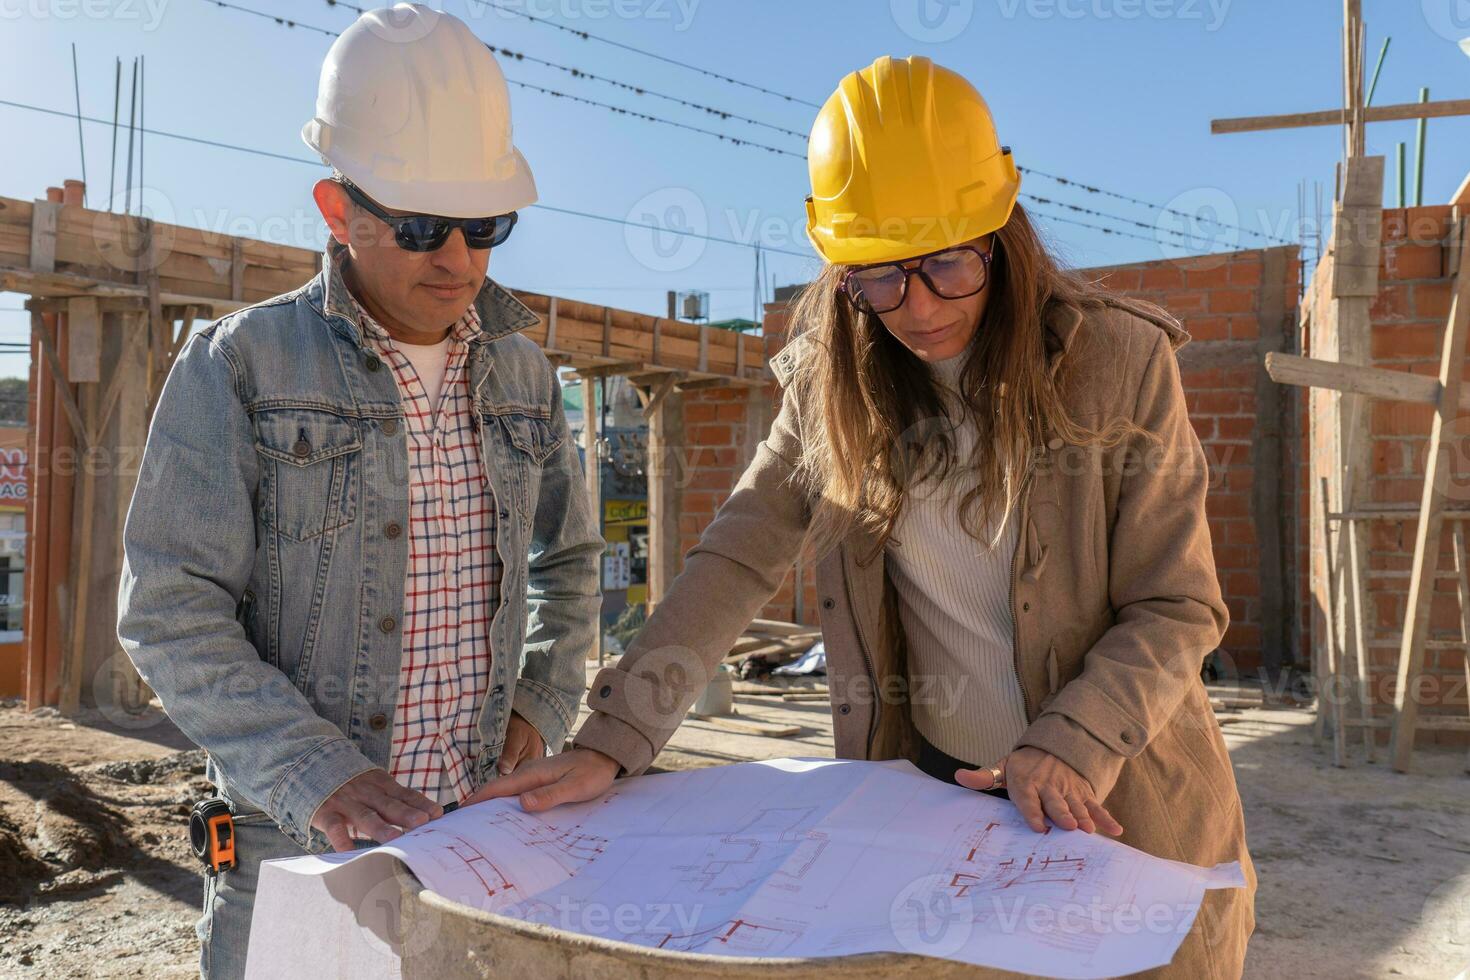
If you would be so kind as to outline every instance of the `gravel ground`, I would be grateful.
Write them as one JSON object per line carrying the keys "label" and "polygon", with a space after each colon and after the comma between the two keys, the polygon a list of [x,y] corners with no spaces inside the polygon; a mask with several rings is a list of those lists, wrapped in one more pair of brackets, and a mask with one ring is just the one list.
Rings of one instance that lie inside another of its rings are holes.
{"label": "gravel ground", "polygon": [[[1412,775],[1395,774],[1381,763],[1337,770],[1311,739],[1311,712],[1294,708],[1246,707],[1219,711],[1245,803],[1249,838],[1259,877],[1257,921],[1245,972],[1249,978],[1456,978],[1470,967],[1470,783],[1463,750],[1422,750]],[[209,789],[202,776],[202,757],[158,714],[119,729],[98,716],[65,720],[46,710],[30,714],[12,704],[0,706],[0,977],[185,977],[197,975],[197,949],[192,929],[202,885],[185,840],[188,807]],[[684,769],[750,758],[831,755],[830,720],[824,703],[756,695],[759,685],[740,685],[736,710],[751,720],[801,726],[796,736],[764,738],[699,719],[685,724],[657,763],[663,769]]]}

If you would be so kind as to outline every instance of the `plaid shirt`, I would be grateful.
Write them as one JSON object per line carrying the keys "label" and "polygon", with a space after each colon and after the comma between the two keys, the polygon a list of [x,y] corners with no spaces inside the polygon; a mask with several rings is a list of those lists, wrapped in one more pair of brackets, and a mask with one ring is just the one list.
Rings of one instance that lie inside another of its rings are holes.
{"label": "plaid shirt", "polygon": [[350,304],[366,340],[395,375],[404,409],[409,456],[410,496],[409,558],[404,589],[401,674],[392,739],[390,772],[400,784],[439,800],[442,772],[454,801],[463,801],[473,790],[471,776],[479,745],[477,721],[490,677],[490,622],[498,600],[503,568],[495,546],[496,512],[484,472],[478,428],[466,369],[469,343],[481,334],[479,316],[472,305],[451,328],[448,360],[437,410],[432,406],[414,368],[386,331],[353,300]]}

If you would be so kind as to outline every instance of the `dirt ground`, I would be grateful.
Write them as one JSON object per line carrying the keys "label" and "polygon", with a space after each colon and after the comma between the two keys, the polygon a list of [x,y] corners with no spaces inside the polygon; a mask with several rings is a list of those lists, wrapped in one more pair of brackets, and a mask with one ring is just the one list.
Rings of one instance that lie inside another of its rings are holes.
{"label": "dirt ground", "polygon": [[[1419,752],[1414,775],[1399,775],[1380,763],[1338,770],[1312,741],[1309,711],[1247,707],[1220,711],[1246,807],[1249,839],[1258,872],[1257,931],[1250,944],[1247,978],[1456,978],[1470,966],[1470,783],[1464,750]],[[96,716],[70,720],[0,702],[0,977],[184,977],[198,974],[193,926],[202,883],[186,845],[187,811],[207,791],[201,757],[160,714],[138,719],[121,729]],[[747,721],[800,726],[794,737],[770,738],[707,719],[688,721],[659,760],[661,769],[688,768],[753,758],[831,755],[830,722],[824,702],[782,700],[741,684],[736,708]]]}

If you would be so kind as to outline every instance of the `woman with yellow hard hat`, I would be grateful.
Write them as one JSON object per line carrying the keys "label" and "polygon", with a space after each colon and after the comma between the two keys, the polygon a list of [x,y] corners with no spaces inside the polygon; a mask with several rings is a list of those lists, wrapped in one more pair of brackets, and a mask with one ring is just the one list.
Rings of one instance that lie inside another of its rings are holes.
{"label": "woman with yellow hard hat", "polygon": [[1164,977],[1238,977],[1252,924],[1255,884],[1232,767],[1200,677],[1201,662],[1219,643],[1229,618],[1217,582],[1204,506],[1208,471],[1185,405],[1174,351],[1188,338],[1161,308],[1113,297],[1058,266],[1017,201],[1020,178],[1009,149],[999,144],[987,103],[964,78],[923,58],[884,59],[846,77],[821,111],[811,133],[809,232],[827,265],[793,310],[793,339],[771,364],[786,393],[767,440],[626,655],[591,684],[589,717],[568,753],[530,764],[481,790],[480,798],[518,793],[529,810],[597,796],[618,776],[647,768],[739,634],[774,593],[805,543],[815,553],[837,756],[862,759],[908,758],[934,777],[1009,797],[1032,827],[1105,832],[1154,855],[1204,866],[1239,860],[1249,887],[1212,891]]}

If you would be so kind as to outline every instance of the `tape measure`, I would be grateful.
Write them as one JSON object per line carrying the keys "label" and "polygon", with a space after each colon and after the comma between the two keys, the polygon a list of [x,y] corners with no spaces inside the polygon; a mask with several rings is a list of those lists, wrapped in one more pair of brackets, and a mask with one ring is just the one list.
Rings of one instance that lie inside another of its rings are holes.
{"label": "tape measure", "polygon": [[235,838],[232,815],[228,802],[220,798],[212,798],[197,802],[191,810],[189,826],[191,849],[204,866],[206,874],[212,877],[223,871],[233,869],[236,865]]}

